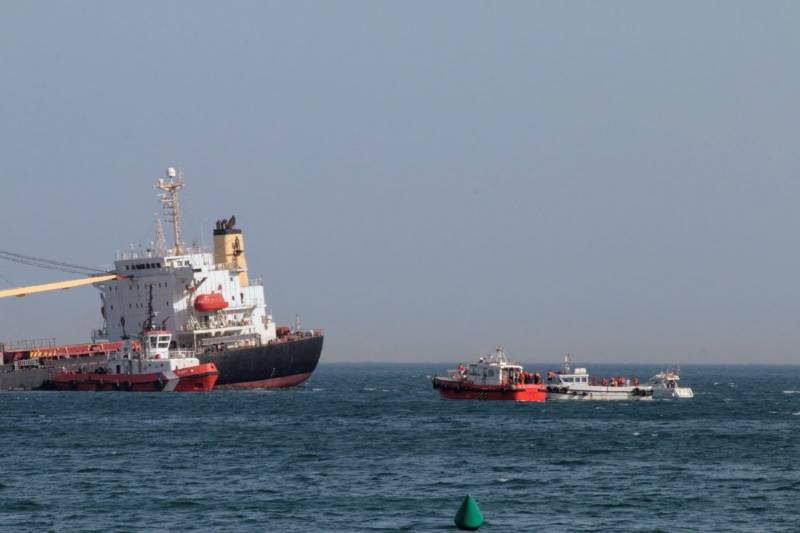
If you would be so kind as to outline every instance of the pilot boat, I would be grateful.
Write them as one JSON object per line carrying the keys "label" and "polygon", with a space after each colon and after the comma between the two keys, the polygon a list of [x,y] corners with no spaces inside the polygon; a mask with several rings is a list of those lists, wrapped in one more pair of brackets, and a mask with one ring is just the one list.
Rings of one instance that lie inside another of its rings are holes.
{"label": "pilot boat", "polygon": [[590,378],[585,367],[572,369],[570,357],[568,353],[559,372],[548,371],[547,378],[547,400],[653,400],[653,387],[649,385],[640,385],[638,378],[630,380],[623,377],[601,378],[594,377]]}
{"label": "pilot boat", "polygon": [[677,385],[680,380],[680,373],[679,369],[666,369],[652,377],[650,381],[653,387],[654,396],[657,398],[679,398],[688,399],[694,396],[692,388],[688,387],[681,387]]}
{"label": "pilot boat", "polygon": [[52,379],[49,388],[66,391],[73,390],[86,391],[177,392],[210,392],[217,380],[219,373],[214,363],[201,363],[189,350],[170,350],[172,334],[163,330],[151,330],[143,333],[140,341],[125,340],[121,350],[110,355],[106,361],[88,371],[82,369],[58,372]]}
{"label": "pilot boat", "polygon": [[479,358],[477,362],[467,365],[461,364],[455,369],[449,370],[446,377],[433,376],[432,380],[433,388],[439,391],[441,397],[448,399],[475,400],[510,400],[522,402],[542,402],[546,400],[547,392],[540,375],[526,372],[520,364],[509,362],[503,349],[499,346],[494,353]]}

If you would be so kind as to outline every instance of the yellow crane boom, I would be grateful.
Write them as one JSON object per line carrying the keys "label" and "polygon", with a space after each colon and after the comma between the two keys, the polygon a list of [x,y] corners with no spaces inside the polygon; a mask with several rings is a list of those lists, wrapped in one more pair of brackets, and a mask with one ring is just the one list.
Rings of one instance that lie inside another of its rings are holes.
{"label": "yellow crane boom", "polygon": [[15,296],[20,297],[35,293],[44,292],[62,289],[64,290],[72,288],[110,280],[122,279],[124,277],[117,274],[105,274],[79,279],[55,282],[29,286],[0,290],[0,298]]}

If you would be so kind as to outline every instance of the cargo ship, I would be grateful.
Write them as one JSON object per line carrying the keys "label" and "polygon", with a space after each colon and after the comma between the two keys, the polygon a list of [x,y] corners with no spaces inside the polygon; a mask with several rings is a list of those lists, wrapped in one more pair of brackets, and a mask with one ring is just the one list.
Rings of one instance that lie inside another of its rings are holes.
{"label": "cargo ship", "polygon": [[111,352],[118,350],[130,333],[140,331],[148,319],[148,298],[151,290],[153,307],[160,329],[171,331],[171,349],[192,349],[201,363],[213,363],[219,372],[216,388],[271,388],[295,386],[309,378],[317,366],[322,351],[324,336],[320,329],[302,329],[298,319],[293,327],[277,326],[267,308],[262,280],[249,278],[243,231],[237,227],[235,216],[218,220],[213,231],[213,252],[198,246],[187,247],[182,243],[178,194],[185,184],[182,173],[170,167],[164,176],[155,182],[165,217],[174,230],[174,246],[167,248],[160,218],[156,218],[155,238],[151,247],[128,250],[117,254],[113,271],[79,280],[1,291],[0,296],[15,296],[88,284],[92,284],[100,291],[103,326],[94,332],[91,343],[72,345],[58,345],[53,342],[0,346],[4,364],[0,366],[0,390],[40,388],[47,385],[60,370],[102,364]]}

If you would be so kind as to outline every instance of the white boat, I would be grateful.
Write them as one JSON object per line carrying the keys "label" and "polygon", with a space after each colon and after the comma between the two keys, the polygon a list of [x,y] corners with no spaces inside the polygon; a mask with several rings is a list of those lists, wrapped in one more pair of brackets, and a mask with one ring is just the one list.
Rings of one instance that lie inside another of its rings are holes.
{"label": "white boat", "polygon": [[658,398],[685,398],[683,399],[694,398],[693,390],[689,387],[681,387],[677,384],[680,380],[680,371],[677,369],[668,369],[660,372],[651,378],[650,382],[653,387],[654,396]]}
{"label": "white boat", "polygon": [[641,385],[636,377],[632,380],[622,377],[604,378],[590,377],[585,367],[572,369],[570,357],[567,353],[560,371],[556,372],[549,371],[547,378],[547,400],[653,400],[653,387],[649,385]]}

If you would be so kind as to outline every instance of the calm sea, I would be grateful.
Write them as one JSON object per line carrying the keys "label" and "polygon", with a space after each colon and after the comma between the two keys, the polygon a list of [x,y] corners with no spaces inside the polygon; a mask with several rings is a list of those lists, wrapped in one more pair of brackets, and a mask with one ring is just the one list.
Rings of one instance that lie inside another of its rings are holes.
{"label": "calm sea", "polygon": [[[621,403],[572,402],[537,404],[443,401],[429,385],[429,375],[444,372],[446,365],[322,365],[305,386],[294,390],[168,394],[19,392],[0,394],[0,530],[13,531],[449,531],[461,498],[472,493],[488,521],[481,531],[800,531],[800,367],[683,367],[683,382],[696,390],[694,400]],[[590,368],[595,373],[650,376],[655,367]]]}

